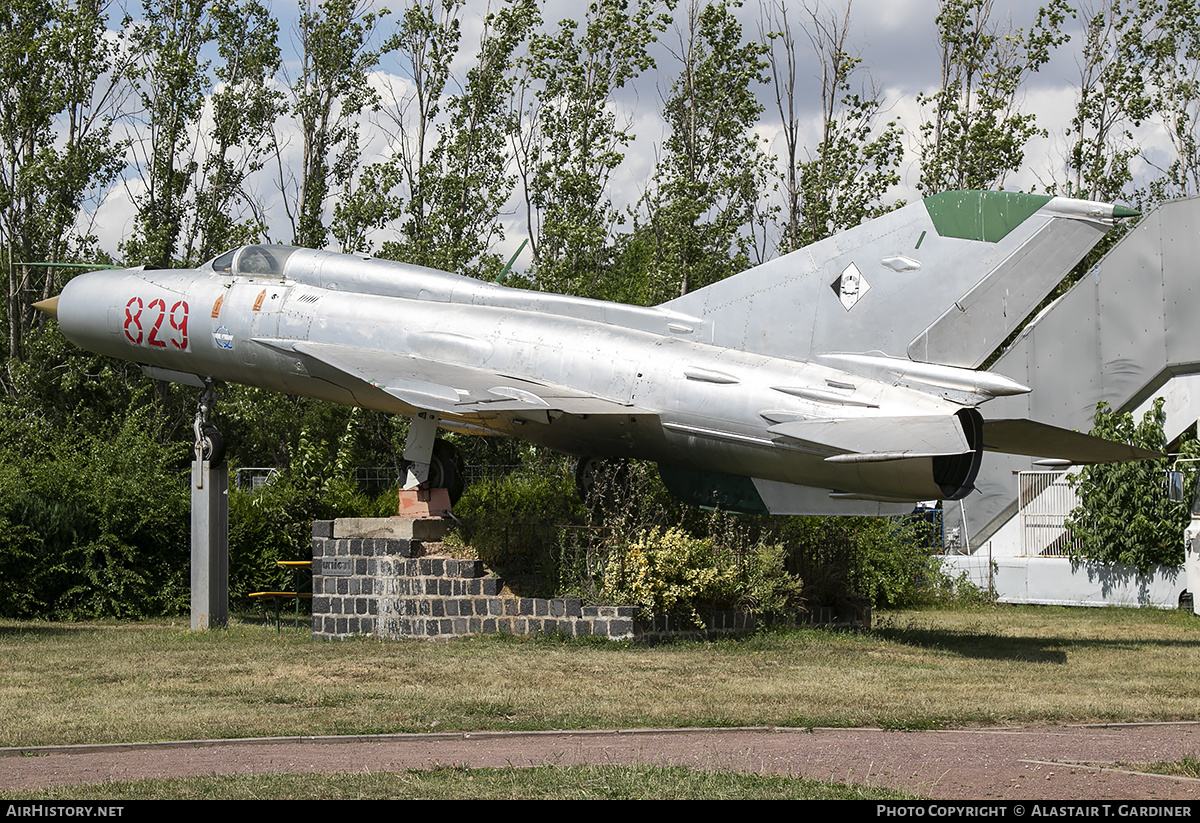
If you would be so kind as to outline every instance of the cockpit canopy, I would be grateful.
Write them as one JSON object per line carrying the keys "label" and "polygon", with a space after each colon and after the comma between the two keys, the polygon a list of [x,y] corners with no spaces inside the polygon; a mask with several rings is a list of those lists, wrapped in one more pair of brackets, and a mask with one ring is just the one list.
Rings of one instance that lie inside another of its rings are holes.
{"label": "cockpit canopy", "polygon": [[261,244],[241,247],[220,255],[211,262],[212,270],[219,274],[249,276],[283,277],[285,263],[290,256],[297,251],[299,247]]}

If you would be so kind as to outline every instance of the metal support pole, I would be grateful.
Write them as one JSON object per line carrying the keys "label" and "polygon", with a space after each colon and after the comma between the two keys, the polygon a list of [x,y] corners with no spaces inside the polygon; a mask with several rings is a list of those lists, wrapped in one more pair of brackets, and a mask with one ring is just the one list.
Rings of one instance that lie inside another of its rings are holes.
{"label": "metal support pole", "polygon": [[216,455],[218,462],[211,463],[205,451],[214,449],[211,437],[205,435],[209,412],[215,402],[215,392],[210,379],[200,400],[195,421],[196,438],[191,476],[191,630],[201,630],[226,626],[228,619],[228,467],[222,455]]}
{"label": "metal support pole", "polygon": [[214,466],[206,460],[200,460],[198,454],[192,465],[191,518],[191,630],[201,630],[226,626],[228,619],[228,467],[224,461]]}

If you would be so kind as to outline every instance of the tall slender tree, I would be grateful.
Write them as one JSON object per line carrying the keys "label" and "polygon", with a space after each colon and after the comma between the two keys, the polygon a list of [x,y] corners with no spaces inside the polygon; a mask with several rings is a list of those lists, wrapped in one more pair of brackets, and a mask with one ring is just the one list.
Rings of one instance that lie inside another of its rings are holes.
{"label": "tall slender tree", "polygon": [[533,36],[528,55],[522,61],[525,71],[517,97],[523,101],[521,133],[514,137],[515,152],[525,195],[537,285],[550,290],[586,294],[598,290],[610,252],[609,244],[619,216],[607,191],[609,179],[624,157],[623,149],[632,139],[629,122],[618,117],[614,96],[632,80],[655,64],[648,48],[669,21],[650,0],[592,0],[582,24],[564,19],[554,31]]}
{"label": "tall slender tree", "polygon": [[1194,3],[1187,0],[1163,0],[1161,13],[1154,31],[1150,51],[1154,59],[1151,68],[1155,109],[1165,128],[1173,151],[1159,180],[1148,187],[1148,200],[1157,201],[1200,193],[1200,140],[1196,137],[1200,124],[1200,17]]}
{"label": "tall slender tree", "polygon": [[1142,28],[1152,26],[1153,4],[1136,1],[1128,4],[1118,0],[1102,0],[1097,4],[1084,5],[1079,12],[1083,30],[1080,67],[1079,96],[1069,132],[1070,146],[1067,167],[1070,177],[1065,188],[1073,196],[1106,201],[1119,198],[1133,179],[1131,163],[1138,152],[1131,130],[1150,117],[1153,110],[1153,102],[1145,79]]}
{"label": "tall slender tree", "polygon": [[188,239],[189,258],[193,262],[203,261],[230,247],[263,239],[267,231],[261,206],[248,189],[248,177],[262,170],[269,155],[275,120],[284,113],[283,96],[272,84],[281,64],[277,23],[266,6],[255,0],[221,0],[208,6],[219,58],[214,70],[217,85],[210,97],[212,120],[195,196],[196,205]]}
{"label": "tall slender tree", "polygon": [[420,264],[433,264],[427,255],[426,234],[435,228],[429,221],[429,201],[434,195],[437,173],[429,159],[437,134],[437,118],[442,108],[453,63],[460,49],[462,0],[423,0],[411,4],[402,15],[396,31],[388,38],[385,49],[399,58],[403,89],[392,88],[393,104],[380,108],[381,125],[395,148],[392,156],[365,169],[356,189],[342,198],[335,215],[336,231],[344,248],[371,248],[366,233],[403,217],[405,243],[388,245],[383,255]]}
{"label": "tall slender tree", "polygon": [[778,246],[781,252],[791,251],[883,213],[894,205],[886,199],[890,189],[899,183],[898,168],[903,157],[902,130],[897,120],[880,123],[884,103],[878,90],[867,80],[856,89],[855,78],[862,69],[862,59],[852,55],[849,43],[851,4],[848,0],[838,13],[815,6],[805,8],[807,24],[804,28],[821,70],[821,130],[815,147],[802,157],[799,113],[797,103],[798,46],[786,5],[780,3],[770,9],[766,22],[770,64],[775,87],[776,106],[783,123],[785,162],[783,171],[784,211]]}
{"label": "tall slender tree", "polygon": [[291,177],[282,160],[282,142],[276,141],[279,178],[295,244],[313,248],[323,248],[328,238],[325,211],[328,199],[351,181],[360,161],[359,126],[361,114],[378,106],[378,96],[368,81],[368,73],[377,66],[382,52],[371,43],[382,14],[366,11],[354,0],[323,0],[318,4],[307,3],[298,22],[301,52],[299,74],[290,82],[291,110],[300,130],[301,156],[299,179]]}
{"label": "tall slender tree", "polygon": [[138,174],[130,183],[132,199],[138,205],[133,234],[122,243],[122,250],[128,261],[166,269],[176,262],[188,218],[193,179],[199,167],[195,130],[202,113],[207,89],[207,63],[200,54],[212,37],[206,14],[206,3],[201,0],[172,0],[166,3],[146,3],[142,20],[125,19],[131,53],[137,57],[129,66],[128,74],[141,106],[130,138]]}
{"label": "tall slender tree", "polygon": [[918,95],[918,103],[932,108],[932,117],[921,126],[921,176],[918,188],[926,195],[949,189],[982,189],[1002,187],[1007,175],[1023,165],[1025,145],[1033,136],[1044,133],[1037,124],[1035,115],[1021,110],[1021,85],[1027,74],[1038,71],[1049,59],[1052,50],[1066,40],[1061,24],[1070,11],[1064,0],[1054,0],[1040,9],[1029,31],[993,19],[994,0],[941,0],[937,21],[942,70],[940,88],[931,94]]}
{"label": "tall slender tree", "polygon": [[518,123],[509,108],[509,99],[516,80],[510,69],[516,53],[540,19],[533,0],[513,0],[486,18],[476,62],[467,74],[463,89],[447,101],[448,121],[422,169],[421,198],[413,197],[407,205],[403,247],[408,259],[428,265],[483,274],[497,270],[495,257],[485,255],[502,233],[498,217],[514,187],[515,179],[508,169],[507,141]]}
{"label": "tall slender tree", "polygon": [[755,94],[755,85],[767,82],[764,44],[746,39],[729,3],[715,1],[702,6],[694,0],[685,7],[675,56],[682,66],[664,101],[664,115],[669,129],[652,188],[644,200],[649,212],[647,219],[656,251],[655,267],[649,282],[661,291],[648,297],[653,303],[711,284],[748,266],[751,223],[767,174],[768,159],[753,128],[763,110]]}
{"label": "tall slender tree", "polygon": [[7,278],[4,304],[6,353],[12,362],[24,357],[24,338],[40,320],[29,304],[53,294],[59,284],[53,269],[27,265],[36,262],[66,262],[86,240],[86,225],[80,214],[88,192],[112,182],[121,165],[121,151],[111,132],[118,101],[116,53],[107,35],[103,2],[57,2],[53,0],[16,0],[0,5],[0,83],[6,91],[0,95],[0,257]]}

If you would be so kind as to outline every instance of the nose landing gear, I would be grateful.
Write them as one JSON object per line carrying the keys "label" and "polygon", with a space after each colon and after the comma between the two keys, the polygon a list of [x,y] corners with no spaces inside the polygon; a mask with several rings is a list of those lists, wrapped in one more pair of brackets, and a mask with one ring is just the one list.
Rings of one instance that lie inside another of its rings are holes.
{"label": "nose landing gear", "polygon": [[208,378],[205,382],[205,388],[200,398],[194,421],[195,444],[194,449],[201,461],[206,461],[213,465],[221,463],[225,455],[225,443],[222,435],[215,424],[211,423],[208,418],[209,413],[215,404],[216,398],[215,388],[212,379]]}

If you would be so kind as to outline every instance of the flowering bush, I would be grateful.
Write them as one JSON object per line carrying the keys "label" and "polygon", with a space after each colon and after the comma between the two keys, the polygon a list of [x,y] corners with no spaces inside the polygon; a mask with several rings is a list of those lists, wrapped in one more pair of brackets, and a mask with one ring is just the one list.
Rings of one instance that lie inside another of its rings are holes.
{"label": "flowering bush", "polygon": [[696,627],[706,628],[700,610],[746,607],[764,611],[784,612],[798,605],[801,581],[783,571],[783,549],[778,546],[760,546],[744,557],[741,565],[732,553],[715,549],[711,538],[694,538],[678,527],[662,531],[657,528],[643,534],[624,551],[613,552],[605,572],[605,596],[613,602],[629,603],[638,607],[642,617],[647,619],[656,613],[667,613],[690,619]]}

